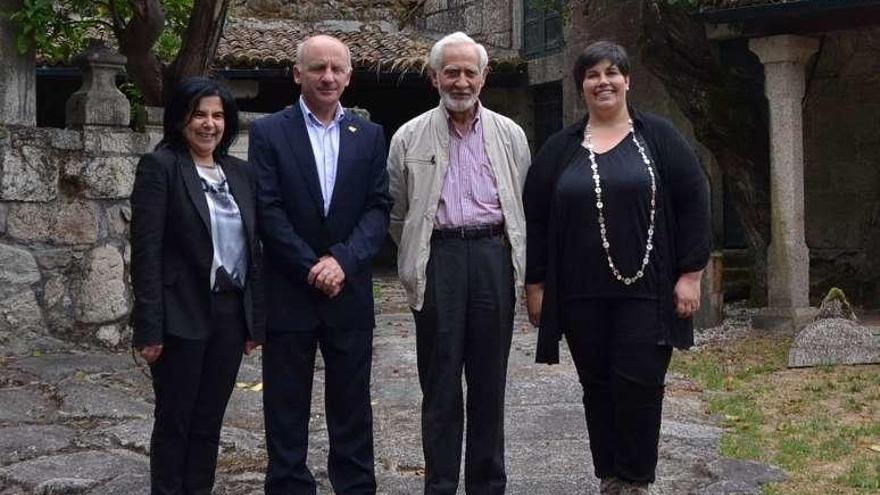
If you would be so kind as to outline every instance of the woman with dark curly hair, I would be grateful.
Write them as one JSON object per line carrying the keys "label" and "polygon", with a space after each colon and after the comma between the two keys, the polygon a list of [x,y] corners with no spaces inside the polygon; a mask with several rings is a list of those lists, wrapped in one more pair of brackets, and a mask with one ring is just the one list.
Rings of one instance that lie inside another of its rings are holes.
{"label": "woman with dark curly hair", "polygon": [[242,357],[264,339],[259,284],[259,254],[255,221],[255,185],[246,163],[227,154],[238,133],[238,112],[232,95],[215,81],[205,78],[190,78],[176,88],[166,106],[164,116],[164,137],[154,150],[139,161],[131,200],[132,279],[135,297],[133,345],[150,366],[155,394],[155,419],[150,448],[151,494],[209,494],[213,488],[221,425]]}
{"label": "woman with dark curly hair", "polygon": [[584,391],[584,404],[594,467],[602,495],[646,495],[655,477],[665,375],[673,347],[686,348],[693,344],[692,317],[699,307],[701,273],[708,260],[710,248],[709,195],[705,175],[691,147],[667,119],[631,108],[626,102],[630,84],[628,56],[620,45],[605,41],[590,44],[578,58],[572,73],[589,115],[551,137],[535,157],[525,185],[524,202],[527,224],[526,294],[530,320],[539,327],[537,362],[555,363],[559,360],[558,342],[564,334]]}

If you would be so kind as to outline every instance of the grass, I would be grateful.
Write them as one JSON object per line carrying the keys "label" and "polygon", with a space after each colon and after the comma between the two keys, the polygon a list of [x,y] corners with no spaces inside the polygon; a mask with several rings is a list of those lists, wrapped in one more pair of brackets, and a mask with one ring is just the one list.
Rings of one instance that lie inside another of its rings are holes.
{"label": "grass", "polygon": [[722,454],[729,457],[756,460],[780,467],[789,475],[789,480],[763,487],[765,495],[864,495],[880,493],[880,365],[823,367],[799,369],[787,369],[787,355],[793,336],[753,332],[739,340],[704,346],[700,349],[674,355],[671,370],[690,378],[704,390],[709,412],[719,417],[725,430],[721,443]]}

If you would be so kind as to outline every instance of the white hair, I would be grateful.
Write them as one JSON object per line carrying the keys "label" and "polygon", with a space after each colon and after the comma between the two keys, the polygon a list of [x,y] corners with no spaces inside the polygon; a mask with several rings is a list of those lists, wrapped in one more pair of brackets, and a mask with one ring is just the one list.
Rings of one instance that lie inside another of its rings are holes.
{"label": "white hair", "polygon": [[347,68],[350,72],[352,68],[351,59],[351,53],[349,47],[339,39],[333,36],[324,34],[315,34],[307,37],[297,44],[295,63],[296,66],[302,68],[302,64],[304,59],[306,47],[316,38],[320,37],[332,39],[340,43],[345,50],[347,56],[348,64]]}
{"label": "white hair", "polygon": [[431,49],[429,57],[429,62],[430,66],[435,72],[439,72],[442,68],[443,60],[443,52],[446,47],[450,45],[469,44],[473,45],[477,52],[479,60],[478,69],[482,73],[488,65],[489,60],[487,51],[483,45],[478,43],[465,33],[459,31],[446,35],[435,43]]}

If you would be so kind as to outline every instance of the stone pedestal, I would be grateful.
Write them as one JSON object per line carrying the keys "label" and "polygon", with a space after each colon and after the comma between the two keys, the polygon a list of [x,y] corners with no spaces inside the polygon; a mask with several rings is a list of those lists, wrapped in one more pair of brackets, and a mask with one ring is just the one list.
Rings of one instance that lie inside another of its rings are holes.
{"label": "stone pedestal", "polygon": [[128,127],[130,119],[130,105],[124,94],[117,89],[115,80],[117,75],[123,71],[126,57],[107,47],[101,41],[93,40],[88,49],[76,59],[83,73],[83,85],[69,99],[66,106],[66,122],[68,127],[77,128],[88,126],[109,126]]}
{"label": "stone pedestal", "polygon": [[768,251],[768,304],[770,313],[782,315],[795,315],[803,308],[809,307],[809,251],[805,243],[804,204],[802,100],[805,88],[805,64],[818,47],[818,41],[812,38],[790,35],[780,35],[750,40],[749,47],[765,66],[765,93],[769,103],[770,116],[771,170],[771,239]]}
{"label": "stone pedestal", "polygon": [[709,262],[704,270],[701,282],[701,293],[700,308],[694,316],[694,323],[697,328],[708,328],[720,325],[723,319],[723,256],[720,250],[712,253]]}
{"label": "stone pedestal", "polygon": [[[32,126],[36,125],[36,86],[34,62],[34,57],[32,52],[22,55],[18,53],[16,39],[16,27],[7,19],[0,14],[0,124],[6,124]],[[0,0],[0,12],[10,12],[21,8],[22,0]]]}

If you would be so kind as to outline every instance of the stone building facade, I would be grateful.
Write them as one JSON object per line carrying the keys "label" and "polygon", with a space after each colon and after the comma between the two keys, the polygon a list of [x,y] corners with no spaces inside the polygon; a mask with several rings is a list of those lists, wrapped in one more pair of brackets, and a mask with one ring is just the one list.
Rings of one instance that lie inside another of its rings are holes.
{"label": "stone building facade", "polygon": [[427,0],[424,5],[423,17],[419,22],[420,27],[430,32],[443,33],[462,31],[493,47],[517,51],[521,45],[520,40],[522,7],[520,3],[507,0]]}
{"label": "stone building facade", "polygon": [[[880,92],[876,75],[880,69],[880,27],[867,22],[877,15],[816,13],[811,19],[802,14],[804,27],[796,27],[821,45],[804,69],[805,93],[802,101],[803,117],[803,222],[809,259],[804,265],[809,286],[809,300],[815,304],[830,287],[841,287],[856,304],[869,308],[880,307],[880,260],[872,254],[880,250],[880,137],[880,124],[873,116],[880,112]],[[574,122],[585,111],[569,72],[580,50],[593,40],[612,39],[628,48],[631,59],[631,101],[639,107],[668,116],[694,143],[712,179],[715,236],[717,248],[734,247],[725,251],[727,255],[738,256],[739,246],[731,229],[736,227],[735,220],[723,217],[733,209],[725,203],[724,177],[710,153],[694,138],[690,123],[675,104],[663,85],[641,61],[640,43],[643,10],[647,2],[636,0],[569,0],[565,7],[565,42],[562,51],[527,60],[530,87],[559,81],[564,123]],[[759,9],[767,1],[708,0],[707,8],[731,8],[746,3],[750,9]],[[780,21],[769,31],[743,34],[741,39],[784,33],[785,27],[796,25]],[[755,59],[755,71],[762,71],[762,65],[755,53],[748,53]],[[723,40],[712,38],[712,43],[720,44]],[[823,21],[830,27],[822,30]]]}
{"label": "stone building facade", "polygon": [[880,27],[866,27],[825,34],[813,74],[809,76],[806,96],[803,103],[804,119],[804,178],[806,242],[810,250],[810,266],[811,300],[816,301],[831,287],[838,286],[857,304],[875,308],[880,307],[880,212],[880,122],[876,117],[880,112],[880,86],[877,75],[880,71]]}

